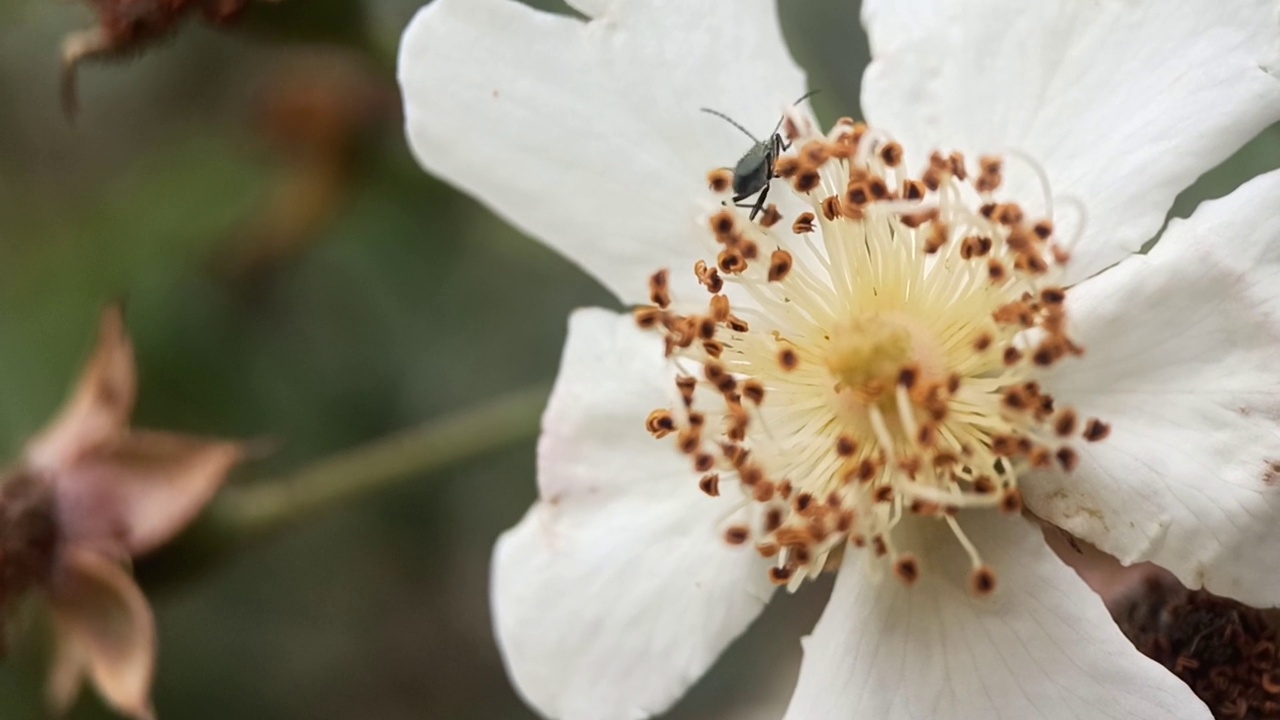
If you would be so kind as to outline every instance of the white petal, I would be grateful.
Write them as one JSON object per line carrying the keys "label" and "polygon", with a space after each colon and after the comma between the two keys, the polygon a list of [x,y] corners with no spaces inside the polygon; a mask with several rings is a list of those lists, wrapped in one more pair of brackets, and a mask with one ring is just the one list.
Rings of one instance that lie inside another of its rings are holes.
{"label": "white petal", "polygon": [[[1018,149],[1042,164],[1057,199],[1057,223],[1068,237],[1080,225],[1079,211],[1061,201],[1072,197],[1083,203],[1087,217],[1069,269],[1074,279],[1083,278],[1135,251],[1159,229],[1175,196],[1205,171],[1216,165],[1280,116],[1280,5],[1274,0],[1231,0],[1227,2],[1020,0],[915,0],[934,12],[926,17],[910,16],[883,0],[871,2],[863,16],[877,54],[863,81],[863,110],[870,121],[925,153],[936,146],[958,148],[970,156]],[[1009,189],[1035,213],[1043,213],[1041,193],[1024,167]],[[1011,158],[1010,170],[1026,164]]]}
{"label": "white petal", "polygon": [[968,560],[945,524],[928,520],[905,548],[921,554],[920,579],[910,588],[890,576],[870,577],[865,566],[867,552],[851,550],[845,558],[828,606],[811,636],[805,639],[805,657],[787,720],[933,720],[1092,720],[1106,718],[1120,720],[1209,718],[1211,714],[1184,683],[1136,650],[1115,625],[1098,597],[1046,547],[1038,529],[1023,519],[985,512],[959,519],[999,578],[995,595],[982,600],[967,593]]}
{"label": "white petal", "polygon": [[705,105],[729,114],[761,138],[774,127],[783,108],[802,94],[805,80],[785,49],[772,0],[663,1],[613,0],[578,1],[578,8],[595,18],[589,21],[535,11],[513,0],[438,0],[422,9],[403,35],[399,65],[409,141],[421,165],[479,198],[507,220],[573,259],[626,302],[646,301],[648,275],[659,267],[670,267],[682,283],[711,241],[697,220],[707,199],[706,172],[718,166],[732,166],[752,143],[726,122],[698,111]]}
{"label": "white petal", "polygon": [[1172,571],[1184,583],[1259,606],[1280,604],[1280,576],[1271,571],[1280,552],[1280,216],[1275,203],[1280,194],[1280,171],[1252,180],[1226,198],[1202,205],[1190,220],[1173,222],[1149,256],[1135,257],[1071,290],[1068,299],[1074,335],[1087,349],[1083,359],[1064,361],[1044,382],[1058,401],[1111,424],[1111,435],[1101,442],[1077,445],[1083,456],[1081,466],[1070,477],[1045,476],[1025,485],[1025,498],[1036,513],[1127,563],[1150,560]]}
{"label": "white petal", "polygon": [[721,534],[734,503],[728,498],[708,498],[697,490],[697,476],[668,440],[656,441],[643,428],[651,409],[670,404],[672,374],[657,338],[640,332],[629,318],[596,308],[574,314],[561,370],[544,418],[539,450],[540,501],[499,541],[494,558],[492,597],[497,634],[510,673],[523,696],[546,716],[560,720],[629,720],[648,717],[667,708],[754,619],[771,594],[763,561],[749,548],[727,546]]}

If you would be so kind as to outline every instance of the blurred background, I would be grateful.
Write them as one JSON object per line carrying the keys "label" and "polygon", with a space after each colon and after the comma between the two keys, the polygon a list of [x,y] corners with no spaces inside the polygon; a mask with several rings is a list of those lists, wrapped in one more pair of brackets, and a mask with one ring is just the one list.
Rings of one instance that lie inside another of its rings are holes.
{"label": "blurred background", "polygon": [[[252,5],[237,27],[219,32],[190,21],[166,41],[127,61],[86,64],[80,74],[80,114],[70,123],[60,110],[58,51],[62,36],[95,23],[88,5],[50,0],[0,2],[0,449],[8,459],[56,410],[92,343],[98,309],[111,299],[126,299],[142,372],[138,425],[233,437],[275,439],[278,451],[235,475],[233,483],[252,483],[408,426],[552,379],[571,308],[615,303],[592,280],[414,165],[403,138],[393,65],[398,37],[420,0],[296,0]],[[532,439],[395,486],[304,521],[246,553],[178,584],[149,588],[158,616],[161,652],[155,699],[161,718],[531,718],[506,681],[490,632],[487,599],[488,554],[497,534],[517,520],[534,496]],[[820,584],[774,604],[760,622],[668,718],[780,718],[799,660],[799,638],[815,620],[829,588]],[[868,56],[854,1],[801,0],[783,4],[784,26],[793,52],[822,93],[812,101],[824,120],[857,113],[858,82]],[[0,669],[0,718],[39,718],[47,640],[38,621]],[[1182,196],[1173,213],[1184,216],[1202,199],[1221,195],[1256,173],[1280,166],[1280,130],[1273,128]],[[108,718],[94,697],[86,695],[73,717]],[[560,13],[565,7],[549,0],[533,4]]]}

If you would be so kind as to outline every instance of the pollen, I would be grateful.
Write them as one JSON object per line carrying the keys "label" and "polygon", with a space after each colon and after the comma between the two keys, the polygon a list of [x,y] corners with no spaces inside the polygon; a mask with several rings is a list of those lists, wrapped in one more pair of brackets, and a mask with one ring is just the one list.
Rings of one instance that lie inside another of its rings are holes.
{"label": "pollen", "polygon": [[[842,119],[828,135],[799,115],[787,118],[789,144],[773,165],[776,182],[762,214],[726,201],[704,215],[705,248],[692,270],[702,298],[675,296],[678,285],[662,270],[649,276],[649,306],[635,310],[636,324],[661,336],[677,374],[670,407],[658,408],[644,420],[649,433],[684,453],[699,491],[732,509],[753,505],[752,521],[719,528],[726,542],[770,560],[769,580],[793,590],[833,566],[845,552],[866,551],[907,587],[916,584],[929,548],[910,546],[920,534],[901,532],[902,523],[944,523],[969,560],[969,591],[980,598],[997,592],[996,572],[962,528],[978,512],[1004,523],[1024,510],[1019,482],[1030,471],[1071,473],[1080,463],[1079,443],[1105,441],[1111,429],[1101,418],[1082,420],[1072,408],[1061,406],[1039,380],[1045,371],[1085,351],[1071,338],[1064,270],[1071,244],[1059,237],[1044,192],[1036,198],[1006,197],[1008,158],[984,155],[971,165],[959,153],[931,153],[923,167],[909,168],[911,153],[880,130]],[[714,170],[706,178],[712,189],[726,193],[733,177]]]}

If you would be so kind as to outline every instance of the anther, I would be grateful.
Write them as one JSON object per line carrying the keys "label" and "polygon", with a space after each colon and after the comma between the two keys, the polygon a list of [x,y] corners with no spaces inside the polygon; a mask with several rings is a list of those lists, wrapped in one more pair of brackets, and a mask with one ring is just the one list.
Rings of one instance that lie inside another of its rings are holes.
{"label": "anther", "polygon": [[1104,439],[1110,434],[1110,426],[1096,418],[1090,418],[1087,422],[1083,432],[1083,437],[1090,442],[1096,442]]}
{"label": "anther", "polygon": [[1079,461],[1079,457],[1072,448],[1063,446],[1054,454],[1060,466],[1064,471],[1069,472],[1073,471],[1078,465]]}
{"label": "anther", "polygon": [[1023,505],[1020,491],[1016,488],[1010,488],[1005,491],[1000,500],[999,509],[1006,514],[1012,514],[1020,512]]}
{"label": "anther", "polygon": [[719,238],[723,238],[731,236],[735,234],[736,220],[733,213],[728,210],[721,210],[712,215],[710,219],[710,226],[714,234]]}
{"label": "anther", "polygon": [[810,212],[805,212],[798,216],[792,224],[792,231],[796,234],[805,234],[813,232],[814,228],[814,222],[816,218],[814,214]]}
{"label": "anther", "polygon": [[777,357],[779,364],[784,371],[792,371],[798,366],[799,358],[795,350],[789,347],[785,347],[779,350]]}
{"label": "anther", "polygon": [[889,142],[882,147],[879,154],[882,161],[889,167],[897,167],[902,161],[903,152],[902,147],[898,142]]}
{"label": "anther", "polygon": [[779,282],[786,278],[793,266],[793,256],[788,252],[781,249],[777,249],[772,253],[768,273],[768,280],[771,282]]}
{"label": "anther", "polygon": [[711,313],[711,317],[717,322],[725,322],[729,317],[731,308],[730,303],[727,297],[722,295],[715,295],[711,300],[709,306]]}
{"label": "anther", "polygon": [[1003,264],[995,258],[991,258],[988,262],[988,277],[992,282],[997,284],[1003,281],[1007,275],[1007,271]]}
{"label": "anther", "polygon": [[769,204],[765,209],[760,221],[760,225],[765,228],[771,228],[783,219],[783,217],[776,204]]}
{"label": "anther", "polygon": [[650,297],[651,301],[660,308],[667,308],[671,304],[671,300],[669,288],[669,272],[665,268],[654,273],[649,279]]}
{"label": "anther", "polygon": [[902,190],[902,197],[907,200],[916,201],[923,199],[928,190],[922,182],[914,180],[904,180]]}
{"label": "anther", "polygon": [[801,193],[807,193],[819,186],[821,179],[819,173],[815,170],[810,169],[798,173],[795,178],[793,185],[796,190]]}
{"label": "anther", "polygon": [[1071,435],[1075,430],[1077,419],[1075,413],[1070,409],[1064,409],[1058,415],[1054,422],[1054,428],[1056,433],[1060,436],[1065,437]]}
{"label": "anther", "polygon": [[704,473],[710,471],[715,466],[715,459],[711,454],[703,452],[695,454],[694,465],[694,469],[698,472]]}
{"label": "anther", "polygon": [[676,430],[675,420],[670,411],[663,409],[656,409],[651,412],[646,421],[646,429],[656,438],[662,438]]}
{"label": "anther", "polygon": [[793,574],[793,570],[789,567],[781,567],[775,566],[770,568],[769,577],[772,582],[777,585],[785,585],[789,581]]}
{"label": "anther", "polygon": [[744,382],[742,388],[742,396],[746,399],[758,406],[763,402],[765,394],[765,388],[759,380],[751,379]]}
{"label": "anther", "polygon": [[708,175],[708,185],[711,190],[716,193],[726,193],[732,186],[733,175],[732,171],[726,168],[723,168],[711,171]]}
{"label": "anther", "polygon": [[988,566],[982,565],[972,570],[969,579],[969,584],[970,590],[975,596],[982,597],[990,596],[996,590],[997,584],[996,576],[994,570]]}
{"label": "anther", "polygon": [[742,545],[749,539],[750,535],[749,529],[743,526],[732,526],[725,531],[725,540],[732,545]]}
{"label": "anther", "polygon": [[918,562],[914,556],[909,554],[899,557],[894,564],[894,573],[897,577],[904,585],[909,586],[913,585],[919,578],[919,566]]}
{"label": "anther", "polygon": [[837,439],[835,448],[837,455],[844,458],[848,458],[853,456],[857,450],[857,444],[855,440],[848,435],[842,435]]}
{"label": "anther", "polygon": [[661,321],[664,314],[661,309],[654,307],[638,307],[633,312],[633,316],[638,326],[643,329],[650,329],[656,327]]}
{"label": "anther", "polygon": [[719,253],[717,260],[718,267],[723,272],[727,274],[734,275],[741,273],[747,266],[745,259],[742,254],[733,249],[727,249]]}
{"label": "anther", "polygon": [[718,497],[720,493],[719,490],[719,481],[720,479],[718,474],[712,473],[703,476],[699,482],[699,487],[702,492],[711,497]]}
{"label": "anther", "polygon": [[833,195],[824,199],[821,205],[824,218],[829,221],[833,221],[842,215],[841,204],[840,198]]}

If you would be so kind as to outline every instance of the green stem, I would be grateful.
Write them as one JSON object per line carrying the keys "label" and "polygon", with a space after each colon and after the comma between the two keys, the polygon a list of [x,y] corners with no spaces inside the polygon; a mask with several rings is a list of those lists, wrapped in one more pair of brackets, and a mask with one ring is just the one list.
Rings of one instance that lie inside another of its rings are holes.
{"label": "green stem", "polygon": [[152,590],[202,574],[208,567],[219,564],[240,549],[275,532],[398,483],[537,435],[538,420],[548,394],[548,387],[541,385],[518,391],[311,463],[285,476],[224,490],[195,525],[169,546],[140,561],[136,569],[145,586]]}
{"label": "green stem", "polygon": [[443,417],[316,462],[282,478],[227,490],[218,502],[220,518],[243,535],[260,535],[373,492],[407,478],[423,474],[536,435],[539,415],[547,397],[547,389],[540,385]]}

